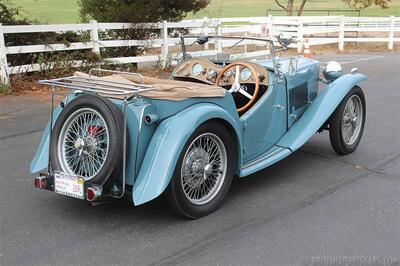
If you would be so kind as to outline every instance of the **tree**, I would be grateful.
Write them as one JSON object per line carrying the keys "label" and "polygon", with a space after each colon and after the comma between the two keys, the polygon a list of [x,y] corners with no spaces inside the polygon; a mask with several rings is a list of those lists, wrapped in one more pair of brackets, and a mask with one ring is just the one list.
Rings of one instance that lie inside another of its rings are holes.
{"label": "tree", "polygon": [[[38,53],[11,54],[7,55],[7,60],[10,65],[28,65],[37,63],[42,64],[45,62],[53,62],[53,69],[48,69],[43,66],[42,77],[49,76],[69,75],[73,66],[72,62],[77,58],[87,63],[94,62],[98,63],[98,57],[89,50],[79,50],[75,51],[58,51]],[[14,46],[37,45],[60,43],[67,45],[74,42],[84,42],[88,41],[87,37],[73,32],[65,32],[61,33],[53,32],[43,32],[39,33],[17,33],[19,34],[8,33],[4,34],[5,46]],[[10,0],[0,0],[0,23],[4,25],[27,25],[39,23],[26,17],[24,10],[14,5]],[[21,78],[17,82],[23,82]]]}
{"label": "tree", "polygon": [[384,9],[389,7],[389,3],[393,0],[342,0],[344,1],[353,9],[358,11],[366,8],[372,6],[370,5],[375,5],[379,6]]}
{"label": "tree", "polygon": [[[179,21],[189,12],[196,12],[204,8],[209,4],[210,0],[109,0],[105,1],[93,0],[78,0],[80,7],[80,14],[83,21],[94,19],[100,22],[120,22],[133,23],[132,27],[128,29],[116,31],[108,31],[103,34],[102,39],[149,39],[158,31],[153,31],[147,27],[142,27],[142,23],[159,22],[163,20],[174,21]],[[122,54],[135,54],[141,51],[133,47],[123,47],[116,49],[108,49],[109,52],[113,51],[120,56]]]}
{"label": "tree", "polygon": [[[159,33],[159,30],[153,30],[147,26],[145,29],[142,25],[143,23],[154,22],[159,22],[163,20],[174,21],[180,21],[189,12],[196,12],[204,8],[209,4],[210,0],[109,0],[105,1],[93,0],[79,0],[81,18],[86,22],[90,19],[94,19],[100,22],[120,22],[133,23],[132,27],[127,29],[117,31],[113,30],[101,32],[100,38],[104,40],[128,39],[143,40],[150,40]],[[130,46],[125,47],[107,48],[102,48],[102,54],[108,57],[136,56],[144,53],[147,47],[146,42],[142,47]]]}
{"label": "tree", "polygon": [[[376,5],[381,7],[382,8],[388,8],[390,3],[393,0],[342,0],[345,2],[349,5],[349,7],[353,9],[358,11],[366,8],[372,5]],[[280,2],[282,0],[275,0],[276,4],[281,8],[286,11],[287,16],[292,16],[294,11],[295,11],[295,0],[289,0],[284,4]],[[299,0],[298,2],[299,4],[297,10],[297,16],[301,16],[303,10],[307,0]]]}
{"label": "tree", "polygon": [[196,12],[204,8],[209,4],[210,0],[123,0],[125,1],[117,0],[100,1],[96,0],[79,0],[81,17],[86,21],[91,18],[95,19],[101,22],[129,22],[134,23],[157,22],[163,20],[176,21],[180,20],[189,12]]}
{"label": "tree", "polygon": [[30,21],[22,16],[21,11],[20,9],[15,7],[7,0],[0,0],[0,23],[4,25],[15,25],[30,24]]}
{"label": "tree", "polygon": [[[280,1],[281,0],[275,0],[275,1],[279,7],[286,11],[286,12],[288,16],[292,16],[295,9],[294,0],[288,0],[286,4],[287,5],[282,4]],[[297,15],[300,16],[301,16],[303,10],[307,0],[299,0],[301,1],[297,1],[300,3],[297,9]]]}

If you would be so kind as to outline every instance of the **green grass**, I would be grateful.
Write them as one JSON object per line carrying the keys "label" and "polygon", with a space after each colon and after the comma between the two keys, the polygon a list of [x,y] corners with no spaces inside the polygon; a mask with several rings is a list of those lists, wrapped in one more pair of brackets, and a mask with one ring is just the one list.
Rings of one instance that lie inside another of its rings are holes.
{"label": "green grass", "polygon": [[[276,10],[279,9],[274,0],[211,0],[211,2],[207,8],[195,14],[189,14],[188,17],[235,17],[258,16],[265,16],[268,9]],[[310,9],[311,10],[324,10],[328,9],[332,10],[336,9],[352,11],[342,0],[308,0],[305,6],[304,10]],[[361,12],[361,16],[379,16],[400,15],[400,0],[393,0],[389,9],[382,9],[378,7],[370,7],[362,11]],[[358,13],[348,12],[329,12],[333,15],[339,15],[358,16]],[[304,11],[303,15],[328,15],[327,11],[313,12]],[[277,12],[269,12],[273,15],[286,15],[282,10]]]}
{"label": "green grass", "polygon": [[[78,8],[77,0],[11,0],[16,6],[21,7],[30,18],[45,23],[73,23],[80,22]],[[265,16],[267,9],[279,9],[273,0],[211,0],[210,5],[205,9],[195,14],[188,14],[187,18],[218,17],[235,17],[258,16]],[[393,0],[389,9],[382,9],[378,7],[371,7],[366,9],[361,12],[361,16],[384,16],[395,15],[400,16],[400,0]],[[341,9],[350,10],[342,0],[308,0],[305,9]],[[304,12],[304,15],[328,15],[325,10],[320,12]],[[334,15],[342,15],[356,16],[358,13],[338,12],[330,12]],[[270,12],[274,15],[283,15],[283,12]]]}
{"label": "green grass", "polygon": [[79,11],[79,7],[76,0],[10,0],[16,7],[20,7],[23,11],[23,14],[27,16],[31,19],[39,21],[43,23],[47,23],[51,24],[58,23],[62,24],[67,23],[73,23],[80,22]]}
{"label": "green grass", "polygon": [[0,95],[9,94],[11,92],[10,87],[11,86],[6,85],[1,82],[0,83]]}

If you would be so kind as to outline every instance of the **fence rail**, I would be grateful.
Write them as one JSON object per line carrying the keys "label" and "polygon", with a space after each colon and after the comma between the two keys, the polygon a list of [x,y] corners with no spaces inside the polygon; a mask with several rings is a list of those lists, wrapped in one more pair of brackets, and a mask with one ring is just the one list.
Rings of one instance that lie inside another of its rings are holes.
{"label": "fence rail", "polygon": [[[273,39],[281,32],[290,32],[295,38],[295,43],[290,46],[297,49],[300,54],[306,40],[311,45],[317,45],[337,43],[339,50],[345,50],[345,42],[367,43],[387,43],[388,50],[393,50],[395,42],[400,42],[400,17],[379,17],[311,16],[291,17],[270,15],[266,17],[216,18],[207,18],[192,20],[185,20],[178,22],[168,22],[139,24],[143,27],[159,31],[159,35],[149,43],[151,47],[160,49],[159,54],[126,57],[108,58],[103,60],[117,64],[148,62],[155,62],[159,61],[166,65],[170,51],[170,47],[178,45],[180,40],[169,36],[172,30],[185,28],[191,33],[198,34],[227,34],[260,36]],[[50,62],[45,65],[35,64],[12,66],[7,62],[7,55],[61,51],[82,50],[89,49],[101,56],[102,48],[136,46],[141,46],[147,41],[139,40],[100,40],[99,32],[109,30],[118,30],[130,28],[135,25],[127,23],[101,23],[93,20],[85,24],[26,25],[4,26],[0,25],[0,81],[9,84],[9,75],[25,72],[39,71],[44,68],[50,68],[55,64]],[[48,44],[13,46],[6,46],[4,39],[5,34],[37,33],[42,32],[66,32],[68,31],[79,32],[86,31],[90,32],[90,41],[65,44]],[[217,50],[201,51],[199,54],[215,54]],[[83,60],[75,60],[73,66],[82,66]],[[348,36],[348,33],[356,33],[356,36]]]}

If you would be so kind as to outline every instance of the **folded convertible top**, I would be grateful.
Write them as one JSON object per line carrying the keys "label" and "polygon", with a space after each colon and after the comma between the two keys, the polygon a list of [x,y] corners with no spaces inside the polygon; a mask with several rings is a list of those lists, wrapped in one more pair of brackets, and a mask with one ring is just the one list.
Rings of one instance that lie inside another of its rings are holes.
{"label": "folded convertible top", "polygon": [[[128,75],[120,74],[114,74],[109,76],[99,77],[95,78],[135,85],[135,84],[144,84],[154,86],[154,90],[140,92],[139,95],[143,97],[155,99],[178,101],[184,100],[190,98],[203,97],[224,97],[226,92],[222,87],[191,82],[172,80],[143,76],[143,83],[142,83],[140,78]],[[94,77],[82,72],[75,72],[74,75],[80,77]]]}

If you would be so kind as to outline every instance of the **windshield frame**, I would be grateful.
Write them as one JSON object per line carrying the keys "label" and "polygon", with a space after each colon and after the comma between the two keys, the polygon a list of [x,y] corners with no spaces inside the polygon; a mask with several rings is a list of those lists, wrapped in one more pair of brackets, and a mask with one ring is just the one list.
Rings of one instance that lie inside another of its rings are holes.
{"label": "windshield frame", "polygon": [[189,59],[187,55],[189,54],[186,51],[185,38],[195,39],[204,38],[208,38],[207,42],[211,39],[219,39],[238,40],[247,40],[262,41],[268,43],[271,53],[271,60],[272,60],[275,72],[277,73],[278,69],[276,56],[275,55],[275,51],[274,44],[273,40],[264,38],[257,37],[235,36],[210,35],[182,35],[180,36],[181,42],[181,48],[183,57],[183,61]]}

